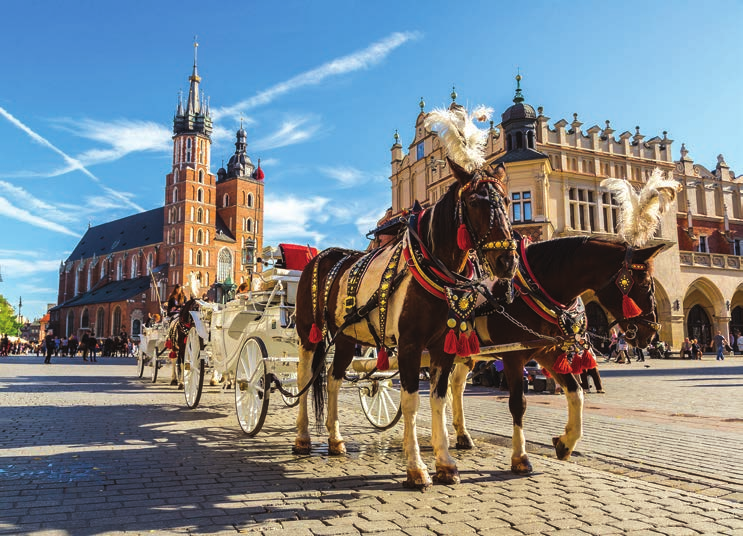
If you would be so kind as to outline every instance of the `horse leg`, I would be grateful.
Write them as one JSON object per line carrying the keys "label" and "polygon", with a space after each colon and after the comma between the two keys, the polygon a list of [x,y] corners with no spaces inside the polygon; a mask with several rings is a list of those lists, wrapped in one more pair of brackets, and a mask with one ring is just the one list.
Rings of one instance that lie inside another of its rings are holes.
{"label": "horse leg", "polygon": [[463,409],[463,398],[466,385],[466,380],[470,367],[463,364],[456,364],[450,377],[451,397],[453,419],[452,423],[457,435],[456,449],[473,449],[474,443],[470,435],[466,429],[465,419]]}
{"label": "horse leg", "polygon": [[554,358],[543,365],[561,386],[565,393],[568,406],[568,419],[565,429],[565,433],[560,436],[553,437],[553,445],[555,449],[557,458],[561,460],[568,460],[578,442],[582,436],[582,419],[584,399],[584,395],[583,390],[573,374],[561,374],[555,373],[552,367],[556,358]]}
{"label": "horse leg", "polygon": [[[431,439],[434,452],[436,472],[433,479],[434,483],[451,484],[461,483],[456,463],[449,453],[448,434],[446,424],[446,398],[449,387],[449,373],[450,367],[443,367],[439,364],[430,366],[431,382],[430,398],[431,414],[431,428],[432,432]],[[434,361],[432,351],[432,362]]]}
{"label": "horse leg", "polygon": [[[309,388],[299,398],[298,413],[296,422],[297,432],[294,446],[292,450],[294,454],[309,454],[311,447],[311,440],[309,432],[308,403]],[[314,350],[310,349],[306,349],[302,342],[299,346],[299,351],[298,374],[297,379],[299,390],[303,389],[310,381],[312,377],[312,365]]]}
{"label": "horse leg", "polygon": [[338,400],[340,388],[344,378],[344,374],[354,355],[355,344],[349,340],[338,337],[336,340],[333,364],[329,372],[327,382],[327,409],[326,428],[328,432],[329,454],[334,455],[339,455],[346,454],[346,449],[345,442],[340,431],[340,425],[338,417]]}
{"label": "horse leg", "polygon": [[530,474],[533,470],[526,451],[525,437],[523,431],[523,419],[526,409],[526,398],[523,391],[523,359],[518,357],[512,358],[507,357],[503,359],[505,376],[509,387],[509,408],[513,421],[511,471],[516,474]]}
{"label": "horse leg", "polygon": [[178,384],[177,362],[177,359],[171,359],[171,380],[170,385],[173,386],[177,386]]}

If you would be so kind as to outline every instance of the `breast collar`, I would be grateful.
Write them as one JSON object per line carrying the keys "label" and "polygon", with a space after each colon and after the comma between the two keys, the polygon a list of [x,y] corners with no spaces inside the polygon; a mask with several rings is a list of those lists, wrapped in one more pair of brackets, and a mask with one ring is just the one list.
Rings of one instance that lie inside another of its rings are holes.
{"label": "breast collar", "polygon": [[573,337],[585,333],[587,326],[587,318],[585,312],[585,307],[581,298],[577,297],[571,304],[565,305],[552,298],[542,287],[534,275],[529,265],[526,253],[526,248],[529,239],[521,239],[519,246],[519,263],[514,280],[514,285],[523,301],[537,314],[545,320],[558,326],[566,337]]}
{"label": "breast collar", "polygon": [[471,285],[473,276],[475,272],[472,262],[468,260],[465,267],[465,275],[455,274],[448,270],[439,259],[435,258],[422,241],[420,237],[420,226],[422,217],[426,210],[419,213],[411,215],[406,233],[405,232],[403,255],[407,266],[418,283],[431,294],[441,299],[446,299],[446,287],[461,287]]}

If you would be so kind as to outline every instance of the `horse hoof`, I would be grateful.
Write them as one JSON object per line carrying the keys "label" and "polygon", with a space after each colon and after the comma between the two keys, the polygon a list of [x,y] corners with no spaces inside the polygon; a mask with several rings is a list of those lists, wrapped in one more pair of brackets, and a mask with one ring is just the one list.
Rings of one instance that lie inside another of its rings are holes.
{"label": "horse hoof", "polygon": [[525,454],[518,458],[512,458],[512,462],[511,471],[515,474],[529,474],[534,470],[526,454]]}
{"label": "horse hoof", "polygon": [[407,478],[403,483],[403,487],[409,489],[417,489],[424,492],[432,487],[432,482],[426,470],[422,470],[414,471],[409,469],[407,472]]}
{"label": "horse hoof", "polygon": [[306,455],[310,454],[311,450],[311,444],[309,440],[297,440],[294,445],[292,449],[292,454],[302,455]]}
{"label": "horse hoof", "polygon": [[564,461],[568,460],[571,454],[571,450],[566,447],[566,446],[559,437],[553,437],[552,441],[555,449],[557,458],[560,460]]}
{"label": "horse hoof", "polygon": [[178,384],[177,380],[173,379],[172,381],[171,379],[170,385],[173,386],[177,386]]}
{"label": "horse hoof", "polygon": [[470,450],[474,448],[474,443],[469,435],[462,435],[457,437],[457,441],[455,446],[457,448],[455,449]]}
{"label": "horse hoof", "polygon": [[215,380],[211,380],[210,382],[210,386],[215,386],[219,384],[215,381]]}
{"label": "horse hoof", "polygon": [[433,478],[433,482],[439,484],[449,485],[458,484],[461,482],[459,474],[456,466],[443,466],[441,467],[437,467],[436,473]]}
{"label": "horse hoof", "polygon": [[346,448],[345,441],[342,440],[338,441],[329,441],[329,455],[345,455],[347,452]]}

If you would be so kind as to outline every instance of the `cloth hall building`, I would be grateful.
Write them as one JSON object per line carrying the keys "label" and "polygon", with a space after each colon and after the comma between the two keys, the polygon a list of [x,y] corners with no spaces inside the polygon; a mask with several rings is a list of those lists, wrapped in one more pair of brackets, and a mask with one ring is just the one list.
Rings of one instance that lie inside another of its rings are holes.
{"label": "cloth hall building", "polygon": [[[607,120],[603,127],[595,125],[586,128],[575,113],[570,122],[563,118],[551,124],[541,107],[535,109],[525,102],[518,77],[514,104],[502,112],[500,124],[491,123],[487,145],[488,163],[504,163],[507,170],[512,222],[519,233],[536,241],[581,234],[609,238],[614,236],[618,208],[611,195],[599,185],[607,177],[626,179],[639,189],[655,167],[659,168],[681,182],[676,209],[665,214],[653,243],[665,242],[669,247],[656,258],[654,274],[658,311],[662,327],[659,337],[678,351],[685,337],[696,338],[707,346],[718,329],[726,336],[743,331],[743,287],[741,258],[743,237],[743,176],[737,178],[720,154],[714,167],[707,168],[693,161],[684,145],[673,156],[673,142],[665,133],[648,137],[639,130],[617,132]],[[398,214],[417,200],[424,206],[433,204],[444,194],[453,180],[437,135],[424,127],[425,104],[421,98],[412,141],[405,152],[396,132],[391,152],[391,182],[392,206],[388,215]],[[583,297],[589,317],[589,329],[605,335],[611,316],[590,294]]]}
{"label": "cloth hall building", "polygon": [[203,288],[212,287],[218,290],[250,279],[257,268],[253,252],[262,250],[264,182],[259,160],[257,168],[247,154],[247,133],[241,126],[236,135],[235,151],[225,168],[220,168],[216,176],[210,172],[212,120],[207,102],[200,92],[200,79],[195,58],[187,100],[179,100],[173,124],[172,168],[164,180],[164,206],[89,228],[68,258],[60,265],[58,304],[50,310],[50,326],[58,336],[81,335],[85,330],[100,338],[118,335],[122,330],[132,337],[138,335],[148,313],[156,313],[176,284],[184,284],[193,273]]}

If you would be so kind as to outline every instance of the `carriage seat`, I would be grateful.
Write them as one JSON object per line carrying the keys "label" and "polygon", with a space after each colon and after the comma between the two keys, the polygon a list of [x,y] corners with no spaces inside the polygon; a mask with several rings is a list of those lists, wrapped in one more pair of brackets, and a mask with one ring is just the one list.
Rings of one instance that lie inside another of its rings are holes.
{"label": "carriage seat", "polygon": [[411,214],[418,214],[423,211],[423,208],[416,199],[413,207],[408,210],[404,210],[402,214],[386,220],[379,224],[376,228],[371,230],[366,234],[366,238],[372,241],[374,247],[380,247],[385,245],[393,240],[397,237],[402,235],[406,228]]}

